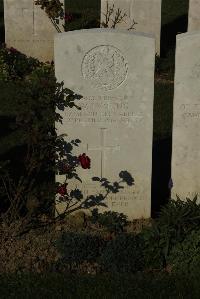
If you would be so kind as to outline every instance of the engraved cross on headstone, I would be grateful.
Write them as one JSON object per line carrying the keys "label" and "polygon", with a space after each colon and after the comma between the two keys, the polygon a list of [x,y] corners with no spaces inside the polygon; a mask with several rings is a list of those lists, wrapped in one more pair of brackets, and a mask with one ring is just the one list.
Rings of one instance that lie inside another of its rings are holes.
{"label": "engraved cross on headstone", "polygon": [[32,25],[32,34],[36,33],[35,32],[35,11],[36,7],[35,2],[34,0],[32,1],[32,5],[31,6],[27,6],[23,7],[23,5],[19,8],[17,9],[20,11],[21,15],[22,18],[26,16],[26,13],[31,11],[32,17],[31,16],[32,21],[31,19]]}
{"label": "engraved cross on headstone", "polygon": [[119,145],[107,146],[105,144],[105,131],[108,129],[104,128],[100,128],[100,146],[98,147],[90,147],[87,143],[87,150],[92,151],[100,151],[101,153],[101,163],[100,161],[101,167],[101,178],[105,177],[105,154],[106,150],[112,150],[117,149],[115,150],[120,150],[120,146]]}
{"label": "engraved cross on headstone", "polygon": [[[33,22],[33,33],[34,35],[36,31],[35,28],[35,12],[36,6],[33,0],[33,20],[32,18]],[[37,7],[41,9],[38,5]]]}

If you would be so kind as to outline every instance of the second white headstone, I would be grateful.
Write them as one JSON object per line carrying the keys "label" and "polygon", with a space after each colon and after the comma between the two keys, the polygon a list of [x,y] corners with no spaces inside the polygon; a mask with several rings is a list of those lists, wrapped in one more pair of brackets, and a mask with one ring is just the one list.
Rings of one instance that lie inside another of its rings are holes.
{"label": "second white headstone", "polygon": [[[49,61],[53,60],[54,55],[53,50],[54,35],[57,31],[56,30],[45,11],[41,9],[41,7],[35,4],[35,0],[4,0],[4,11],[5,33],[5,41],[8,47],[14,47],[19,51],[27,55],[38,59],[42,61]],[[60,29],[64,30],[60,22]],[[64,0],[60,2],[64,4]]]}
{"label": "second white headstone", "polygon": [[189,0],[189,4],[188,21],[188,32],[195,31],[196,31],[200,30],[200,0]]}
{"label": "second white headstone", "polygon": [[200,115],[200,32],[190,33],[181,34],[177,36],[176,62],[175,77],[174,108],[173,117],[173,139],[172,162],[172,177],[174,185],[172,191],[172,197],[176,199],[176,194],[183,199],[187,197],[191,198],[200,193],[200,178],[199,174],[200,168],[200,121],[199,123]]}

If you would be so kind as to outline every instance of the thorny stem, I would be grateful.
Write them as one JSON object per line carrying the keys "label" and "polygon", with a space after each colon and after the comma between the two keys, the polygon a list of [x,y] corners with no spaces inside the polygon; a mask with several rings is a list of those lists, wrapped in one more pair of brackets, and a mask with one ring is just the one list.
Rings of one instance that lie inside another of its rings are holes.
{"label": "thorny stem", "polygon": [[59,27],[53,19],[54,18],[49,17],[50,20],[53,25],[57,31],[58,33],[62,33],[62,32]]}
{"label": "thorny stem", "polygon": [[[100,25],[105,28],[108,28],[109,26],[113,29],[115,29],[116,25],[123,22],[125,18],[127,15],[126,13],[122,14],[122,10],[119,9],[119,7],[115,13],[114,18],[115,19],[111,19],[111,16],[113,15],[115,6],[114,7],[114,3],[111,8],[109,5],[107,0],[106,7],[106,13],[102,15],[106,16],[105,17],[105,22],[102,22]],[[129,30],[134,29],[134,25],[137,24],[133,18],[130,28],[126,29]],[[113,22],[110,24],[109,25],[110,20]]]}

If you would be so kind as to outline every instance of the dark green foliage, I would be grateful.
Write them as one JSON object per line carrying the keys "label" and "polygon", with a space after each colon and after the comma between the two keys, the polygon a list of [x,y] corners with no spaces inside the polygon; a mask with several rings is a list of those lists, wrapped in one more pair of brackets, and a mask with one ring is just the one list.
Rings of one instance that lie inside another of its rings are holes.
{"label": "dark green foliage", "polygon": [[191,232],[185,237],[184,241],[181,242],[176,244],[172,249],[169,257],[166,261],[172,266],[172,270],[175,274],[179,274],[184,275],[195,277],[200,277],[200,230],[198,227],[198,229]]}
{"label": "dark green foliage", "polygon": [[44,274],[40,275],[32,273],[32,274],[15,275],[11,274],[1,276],[0,291],[1,299],[23,299],[27,298],[32,299],[41,299],[45,298],[54,299],[61,299],[65,298],[70,299],[75,299],[79,298],[84,299],[91,299],[95,298],[100,299],[173,299],[199,299],[200,290],[199,277],[192,279],[175,275],[161,274],[136,274],[132,275],[128,273],[122,274],[118,273],[116,274],[84,275],[79,275],[52,273]]}
{"label": "dark green foliage", "polygon": [[49,17],[55,19],[60,17],[60,15],[63,15],[63,7],[62,3],[58,0],[36,0],[35,3],[35,5],[39,5],[45,12]]}
{"label": "dark green foliage", "polygon": [[189,0],[172,0],[174,1],[168,0],[163,0],[162,3],[162,25],[164,25],[172,23],[177,19],[184,15],[187,15],[188,13],[189,4]]}
{"label": "dark green foliage", "polygon": [[198,227],[200,223],[200,206],[197,202],[197,197],[195,196],[193,200],[188,199],[187,197],[184,201],[177,197],[177,200],[170,200],[168,204],[162,208],[158,220],[159,226],[165,228],[163,227],[168,227],[173,234],[174,235],[176,235],[176,238],[181,239],[196,227]]}
{"label": "dark green foliage", "polygon": [[56,240],[55,244],[62,256],[62,261],[72,266],[73,264],[78,265],[83,262],[85,261],[90,262],[94,262],[100,254],[101,247],[103,244],[103,240],[99,237],[84,233],[64,232],[61,237],[57,240]]}
{"label": "dark green foliage", "polygon": [[[2,111],[3,116],[12,116],[12,128],[9,135],[2,138],[1,143],[3,145],[0,150],[0,154],[7,154],[18,146],[24,147],[21,151],[21,156],[15,161],[10,164],[20,163],[20,167],[16,167],[18,172],[11,174],[11,170],[6,167],[2,173],[2,183],[6,192],[8,203],[15,202],[6,218],[11,220],[19,216],[17,215],[11,217],[12,212],[15,214],[23,208],[23,215],[26,214],[28,201],[38,198],[39,203],[38,207],[38,211],[43,212],[54,206],[54,195],[57,193],[59,184],[54,185],[55,174],[65,175],[66,180],[74,178],[82,182],[75,170],[80,164],[78,157],[73,154],[73,148],[78,146],[81,141],[77,139],[69,141],[65,141],[66,134],[57,137],[55,126],[55,122],[62,122],[62,117],[57,111],[67,108],[74,108],[81,109],[76,105],[75,100],[80,100],[82,96],[76,94],[72,91],[64,87],[64,82],[58,83],[55,78],[53,65],[40,63],[36,60],[32,60],[12,48],[2,48],[0,52],[2,55],[2,64],[4,67],[0,79],[0,83],[3,87]],[[58,200],[67,202],[66,208],[71,212],[81,208],[87,208],[100,205],[107,206],[103,202],[108,193],[116,193],[123,189],[122,182],[131,187],[134,183],[132,176],[126,171],[121,171],[119,175],[120,181],[112,183],[105,179],[100,179],[101,184],[106,190],[106,195],[90,195],[83,199],[82,191],[77,189],[66,192],[66,196],[59,196]],[[19,73],[21,65],[25,65],[27,60],[27,69],[23,69],[23,74]],[[6,91],[13,86],[11,93],[7,96]],[[75,199],[77,204],[73,204]]]}
{"label": "dark green foliage", "polygon": [[[11,47],[12,48],[7,48],[3,45],[0,49],[0,80],[5,79],[6,81],[11,80],[20,80],[26,78],[26,76],[30,74],[33,70],[40,66],[42,66],[42,63],[38,61],[38,60],[31,57],[28,57],[15,49]],[[6,78],[5,76],[6,73]]]}
{"label": "dark green foliage", "polygon": [[[75,30],[80,29],[84,29],[91,28],[100,27],[100,0],[94,0],[82,1],[71,1],[65,0],[65,10],[64,12],[63,7],[59,0],[38,0],[34,3],[37,5],[40,5],[41,9],[43,9],[50,18],[52,23],[58,32]],[[65,19],[64,30],[59,26],[60,20],[62,20]]]}
{"label": "dark green foliage", "polygon": [[[63,109],[66,107],[77,107],[73,100],[80,99],[80,96],[74,94],[71,90],[64,88],[63,83],[58,83],[54,75],[54,70],[52,65],[39,63],[38,61],[27,57],[14,49],[1,48],[0,55],[3,62],[7,68],[3,76],[1,76],[2,95],[1,100],[1,114],[5,117],[12,117],[12,122],[9,129],[9,136],[4,136],[1,140],[1,160],[5,161],[5,157],[9,157],[10,165],[1,170],[1,182],[6,190],[7,204],[11,204],[9,212],[6,217],[10,220],[19,216],[14,214],[23,212],[26,213],[26,202],[33,198],[38,198],[40,205],[41,213],[48,212],[50,206],[54,205],[54,175],[56,166],[55,163],[55,151],[59,146],[59,141],[55,129],[55,121],[61,122],[62,118],[54,109]],[[16,157],[16,149],[19,148],[20,155]],[[24,70],[20,74],[20,68]],[[13,156],[10,154],[13,150]]]}
{"label": "dark green foliage", "polygon": [[106,229],[110,232],[122,232],[127,224],[127,216],[122,213],[120,213],[109,211],[103,213],[99,213],[97,208],[92,211],[92,215],[90,218],[91,222],[106,227]]}
{"label": "dark green foliage", "polygon": [[196,204],[197,197],[192,200],[186,199],[186,201],[182,201],[178,198],[177,200],[172,200],[165,206],[162,209],[158,219],[157,219],[152,227],[145,230],[142,233],[145,243],[145,251],[146,265],[152,267],[161,268],[166,265],[166,261],[173,247],[178,243],[182,242],[185,238],[188,235],[194,230],[198,228],[200,224],[200,205]]}
{"label": "dark green foliage", "polygon": [[39,5],[41,9],[43,9],[50,19],[52,24],[59,33],[63,32],[62,31],[59,26],[60,20],[63,20],[64,16],[64,12],[63,3],[60,2],[60,0],[36,0],[35,3],[35,5]]}
{"label": "dark green foliage", "polygon": [[132,273],[142,270],[144,265],[143,262],[143,252],[142,248],[143,244],[143,240],[138,236],[131,234],[120,234],[113,240],[109,241],[102,254],[99,262],[102,266],[104,270],[109,272]]}
{"label": "dark green foliage", "polygon": [[166,248],[168,245],[166,238],[162,236],[162,233],[156,223],[151,228],[147,228],[142,231],[141,236],[143,238],[144,242],[144,252],[145,268],[162,269],[166,266],[165,253]]}
{"label": "dark green foliage", "polygon": [[101,6],[100,0],[83,0],[85,1],[80,0],[76,1],[70,0],[65,0],[65,10],[66,14],[71,14],[72,16],[72,21],[68,22],[66,20],[65,27],[65,31],[68,31],[81,29],[96,28],[100,27],[100,4]]}

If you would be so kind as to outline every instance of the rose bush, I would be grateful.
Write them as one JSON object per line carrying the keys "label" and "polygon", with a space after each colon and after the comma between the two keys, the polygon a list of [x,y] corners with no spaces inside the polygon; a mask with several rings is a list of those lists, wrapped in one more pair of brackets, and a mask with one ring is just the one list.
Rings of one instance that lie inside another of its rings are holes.
{"label": "rose bush", "polygon": [[[55,126],[55,122],[62,122],[62,117],[57,111],[67,109],[80,109],[77,103],[81,96],[64,87],[64,83],[57,82],[54,73],[54,64],[42,63],[33,58],[29,58],[12,48],[8,49],[4,46],[0,51],[0,55],[7,68],[8,72],[6,78],[1,76],[2,87],[6,90],[12,85],[11,90],[16,90],[11,97],[7,97],[5,92],[2,90],[6,97],[3,101],[2,110],[6,115],[11,113],[14,118],[12,126],[12,134],[13,142],[8,142],[9,136],[7,136],[0,142],[6,146],[4,153],[20,147],[20,156],[9,159],[10,163],[4,164],[5,156],[0,162],[0,190],[7,202],[8,208],[2,216],[7,223],[11,223],[16,220],[27,215],[52,213],[50,214],[54,215],[55,203],[55,195],[58,194],[58,201],[66,202],[66,210],[59,217],[79,209],[85,209],[99,205],[106,206],[104,200],[109,193],[116,193],[123,188],[122,184],[134,185],[134,182],[130,175],[125,171],[120,172],[120,178],[119,182],[110,183],[106,178],[93,178],[93,181],[98,181],[105,190],[105,194],[91,195],[85,198],[80,190],[76,188],[74,190],[67,188],[68,181],[72,179],[82,182],[76,171],[78,166],[86,170],[91,168],[91,162],[90,157],[83,153],[77,156],[73,154],[74,147],[78,147],[81,142],[79,139],[71,140],[67,140],[65,135],[58,136]],[[55,183],[55,175],[65,175],[64,183]],[[1,153],[3,153],[3,147],[1,147]]]}

